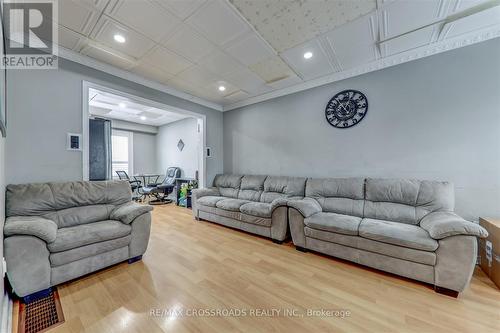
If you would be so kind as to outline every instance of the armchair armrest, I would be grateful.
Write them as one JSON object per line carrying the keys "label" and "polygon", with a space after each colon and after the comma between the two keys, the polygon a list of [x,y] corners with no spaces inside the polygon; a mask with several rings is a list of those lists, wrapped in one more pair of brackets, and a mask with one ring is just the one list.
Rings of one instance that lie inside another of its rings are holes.
{"label": "armchair armrest", "polygon": [[41,217],[35,216],[13,216],[7,218],[5,222],[4,229],[4,236],[22,235],[26,235],[38,237],[47,243],[53,242],[56,238],[58,226],[54,221],[46,219]]}
{"label": "armchair armrest", "polygon": [[203,188],[193,189],[192,192],[192,198],[195,200],[205,196],[220,196],[220,194],[219,190],[215,187],[210,187],[212,188]]}
{"label": "armchair armrest", "polygon": [[129,224],[135,220],[139,216],[153,210],[153,207],[148,205],[142,205],[134,202],[130,202],[123,205],[117,207],[112,211],[110,215],[110,219],[114,220],[118,220],[126,224]]}
{"label": "armchair armrest", "polygon": [[322,207],[320,205],[315,199],[306,197],[300,200],[294,200],[288,201],[288,206],[296,209],[306,218],[314,214],[322,211]]}
{"label": "armchair armrest", "polygon": [[420,226],[427,231],[432,238],[437,240],[456,235],[469,235],[484,238],[488,237],[488,232],[478,224],[467,221],[456,214],[452,212],[441,211],[443,212],[435,212],[427,214],[420,222]]}

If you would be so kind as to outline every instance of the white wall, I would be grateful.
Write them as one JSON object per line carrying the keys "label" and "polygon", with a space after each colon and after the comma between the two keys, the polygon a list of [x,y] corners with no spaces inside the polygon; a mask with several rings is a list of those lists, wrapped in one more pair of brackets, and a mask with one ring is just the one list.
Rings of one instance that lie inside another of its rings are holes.
{"label": "white wall", "polygon": [[[500,216],[500,38],[492,40],[301,92],[224,113],[224,171],[235,173],[290,175],[317,177],[340,177],[347,176],[392,177],[447,180],[454,182],[456,195],[456,210],[466,218],[476,219],[480,216]],[[350,129],[337,129],[329,125],[325,119],[325,106],[331,97],[344,89],[356,89],[365,93],[369,102],[369,109],[363,121]]]}
{"label": "white wall", "polygon": [[210,185],[215,175],[222,172],[223,157],[222,144],[222,113],[217,111],[132,82],[59,58],[59,70],[18,70],[9,72],[8,106],[9,110],[9,135],[6,142],[6,183],[16,183],[81,180],[83,172],[82,153],[66,150],[66,132],[82,133],[82,81],[86,80],[137,96],[207,116],[206,124],[207,146],[212,147],[214,157],[206,160],[207,181]]}
{"label": "white wall", "polygon": [[[182,177],[187,177],[194,178],[196,170],[198,170],[199,142],[199,136],[197,130],[197,119],[193,118],[186,118],[160,127],[157,136],[157,150],[158,166],[164,173],[168,167],[176,166],[181,168],[182,172]],[[177,147],[179,139],[182,139],[185,145],[181,152]],[[211,185],[211,180],[209,180],[208,185]]]}

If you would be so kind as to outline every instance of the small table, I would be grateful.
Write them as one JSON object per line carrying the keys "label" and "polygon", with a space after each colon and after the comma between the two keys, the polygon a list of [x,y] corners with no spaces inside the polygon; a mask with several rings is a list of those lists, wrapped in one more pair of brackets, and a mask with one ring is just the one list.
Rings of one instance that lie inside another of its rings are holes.
{"label": "small table", "polygon": [[175,195],[175,201],[177,206],[179,206],[179,201],[181,185],[187,183],[197,180],[194,178],[176,178],[175,181],[175,187],[174,191]]}
{"label": "small table", "polygon": [[134,178],[135,179],[141,181],[142,185],[147,187],[148,186],[154,184],[156,185],[158,183],[158,179],[159,179],[161,175],[159,174],[137,174],[133,176]]}

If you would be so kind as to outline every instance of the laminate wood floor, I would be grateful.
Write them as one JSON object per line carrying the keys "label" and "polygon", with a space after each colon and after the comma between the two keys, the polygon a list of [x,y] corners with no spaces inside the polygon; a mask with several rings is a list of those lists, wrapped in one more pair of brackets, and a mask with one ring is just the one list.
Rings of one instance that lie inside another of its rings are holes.
{"label": "laminate wood floor", "polygon": [[[476,270],[470,287],[456,299],[435,293],[430,286],[318,254],[297,252],[291,243],[277,245],[266,239],[207,222],[197,222],[192,218],[190,210],[172,205],[155,206],[149,247],[142,260],[130,265],[123,263],[60,286],[59,291],[66,322],[51,332],[289,332],[500,332],[500,292],[480,270]],[[17,303],[14,308],[16,324]]]}

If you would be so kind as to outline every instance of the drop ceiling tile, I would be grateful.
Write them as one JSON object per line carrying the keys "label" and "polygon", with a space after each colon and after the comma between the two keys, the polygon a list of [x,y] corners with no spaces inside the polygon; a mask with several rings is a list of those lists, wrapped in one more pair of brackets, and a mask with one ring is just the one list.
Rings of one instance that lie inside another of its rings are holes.
{"label": "drop ceiling tile", "polygon": [[58,43],[59,45],[71,50],[75,49],[80,41],[81,41],[87,38],[86,37],[62,26],[58,26]]}
{"label": "drop ceiling tile", "polygon": [[231,72],[240,70],[245,67],[239,63],[232,57],[219,50],[216,50],[199,62],[203,67],[216,74],[222,76]]}
{"label": "drop ceiling tile", "polygon": [[[204,87],[204,89],[207,93],[223,97],[229,96],[239,90],[237,87],[230,83],[224,80],[219,80],[221,81],[214,82]],[[219,86],[224,86],[226,89],[223,91],[219,91]]]}
{"label": "drop ceiling tile", "polygon": [[165,71],[159,68],[146,63],[140,63],[140,64],[134,67],[131,71],[145,78],[165,84],[171,79],[173,78],[173,76]]}
{"label": "drop ceiling tile", "polygon": [[295,76],[295,74],[285,62],[281,58],[277,56],[273,56],[262,61],[256,64],[249,66],[250,70],[251,70],[261,77],[265,82],[271,82],[275,81],[289,77]]}
{"label": "drop ceiling tile", "polygon": [[243,91],[240,90],[235,92],[230,95],[224,97],[224,100],[230,103],[225,103],[228,104],[233,103],[244,100],[245,99],[249,97],[249,94]]}
{"label": "drop ceiling tile", "polygon": [[98,20],[100,13],[98,8],[94,8],[85,3],[73,0],[58,1],[58,18],[54,20],[59,24],[74,31],[82,34],[88,36],[91,30]]}
{"label": "drop ceiling tile", "polygon": [[442,31],[442,36],[440,36],[440,39],[447,38],[451,38],[476,30],[482,29],[491,26],[500,24],[500,6],[495,6],[468,16],[464,17],[452,22],[445,24]]}
{"label": "drop ceiling tile", "polygon": [[452,0],[453,4],[451,12],[456,13],[470,8],[487,2],[490,0]]}
{"label": "drop ceiling tile", "polygon": [[303,82],[299,77],[294,74],[294,75],[288,77],[281,80],[276,81],[268,83],[268,85],[272,87],[274,89],[280,89],[284,88]]}
{"label": "drop ceiling tile", "polygon": [[186,25],[182,25],[182,27],[167,41],[163,43],[166,47],[176,52],[195,62],[200,61],[204,57],[215,50],[215,48],[213,44],[193,30],[193,29]]}
{"label": "drop ceiling tile", "polygon": [[177,16],[183,20],[187,18],[190,15],[203,4],[206,0],[157,0],[158,4],[159,3]]}
{"label": "drop ceiling tile", "polygon": [[146,55],[142,60],[145,62],[153,65],[164,70],[172,75],[176,75],[194,64],[180,56],[158,45],[154,50]]}
{"label": "drop ceiling tile", "polygon": [[280,52],[312,39],[317,36],[355,19],[376,9],[376,0],[330,0],[322,1],[318,0],[302,1],[276,0],[261,0],[257,1],[245,0],[229,0],[256,29],[276,50]]}
{"label": "drop ceiling tile", "polygon": [[221,79],[216,75],[204,69],[200,66],[196,65],[191,67],[180,73],[177,77],[187,83],[197,87],[202,87],[206,86]]}
{"label": "drop ceiling tile", "polygon": [[435,24],[397,37],[381,43],[380,45],[382,56],[385,57],[406,51],[412,49],[426,45],[431,44],[433,36],[436,36],[442,24]]}
{"label": "drop ceiling tile", "polygon": [[399,0],[391,2],[380,11],[380,18],[382,26],[381,31],[381,38],[382,40],[394,37],[411,31],[434,22],[442,17],[446,14],[443,10],[444,6],[440,6],[441,1],[439,0],[413,1],[403,0]]}
{"label": "drop ceiling tile", "polygon": [[[101,17],[95,30],[92,34],[95,40],[135,58],[140,58],[150,50],[154,46],[154,42],[137,33],[133,30],[122,25],[108,18]],[[114,34],[122,34],[126,39],[126,43],[119,43],[114,40]]]}
{"label": "drop ceiling tile", "polygon": [[269,47],[264,41],[253,32],[242,38],[238,39],[233,44],[224,50],[237,59],[242,63],[248,66],[249,65],[255,64],[267,58],[271,57],[275,54],[274,50]]}
{"label": "drop ceiling tile", "polygon": [[169,80],[168,84],[176,89],[195,96],[200,96],[194,91],[197,89],[202,89],[199,87],[193,86],[193,85],[187,82],[186,82],[178,77],[175,77],[170,80]]}
{"label": "drop ceiling tile", "polygon": [[135,0],[131,1],[127,0],[120,0],[112,9],[108,9],[108,14],[120,22],[135,29],[149,38],[157,42],[172,34],[181,21],[171,14],[157,3],[149,0]]}
{"label": "drop ceiling tile", "polygon": [[210,0],[194,13],[186,22],[193,26],[207,38],[216,44],[222,46],[242,35],[249,30],[247,23],[240,18],[223,0]]}
{"label": "drop ceiling tile", "polygon": [[[323,50],[317,39],[312,40],[285,51],[281,54],[282,58],[305,80],[309,80],[315,78],[329,74],[335,71],[330,63],[326,54]],[[303,55],[307,52],[310,52],[314,55],[309,59],[305,59]]]}
{"label": "drop ceiling tile", "polygon": [[125,69],[129,69],[130,67],[134,65],[134,62],[129,59],[125,57],[122,57],[116,53],[111,50],[99,47],[96,45],[92,45],[88,44],[90,45],[85,46],[81,52],[83,54],[112,65],[118,67]]}
{"label": "drop ceiling tile", "polygon": [[239,88],[248,92],[253,93],[257,93],[262,91],[262,87],[265,85],[265,81],[264,81],[256,74],[246,68],[241,70],[233,72],[229,74],[224,76],[227,80],[235,85]]}
{"label": "drop ceiling tile", "polygon": [[360,65],[366,64],[376,60],[377,58],[377,52],[375,44],[369,45],[362,44],[352,45],[345,47],[339,46],[338,44],[334,46],[335,53],[338,60],[341,65],[343,70],[351,69]]}

